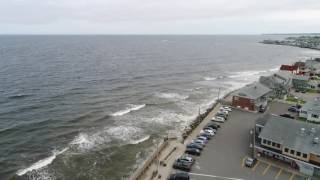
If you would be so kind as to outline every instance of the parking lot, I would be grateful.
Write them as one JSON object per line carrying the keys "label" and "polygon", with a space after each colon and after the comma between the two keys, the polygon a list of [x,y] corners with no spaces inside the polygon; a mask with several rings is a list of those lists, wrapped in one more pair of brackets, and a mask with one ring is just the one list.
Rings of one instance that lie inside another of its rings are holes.
{"label": "parking lot", "polygon": [[279,115],[286,113],[287,113],[296,118],[298,117],[298,113],[293,112],[289,112],[288,109],[288,108],[293,105],[285,103],[274,101],[273,103],[272,101],[269,105],[266,113],[274,114]]}
{"label": "parking lot", "polygon": [[259,162],[252,168],[244,167],[244,161],[246,157],[250,156],[252,150],[249,146],[251,137],[250,131],[254,126],[255,121],[261,114],[250,113],[238,110],[234,110],[230,113],[229,120],[225,122],[219,130],[215,137],[211,139],[199,157],[196,157],[196,161],[191,172],[190,173],[191,179],[196,180],[269,180],[300,180],[304,178],[293,174],[267,163]]}

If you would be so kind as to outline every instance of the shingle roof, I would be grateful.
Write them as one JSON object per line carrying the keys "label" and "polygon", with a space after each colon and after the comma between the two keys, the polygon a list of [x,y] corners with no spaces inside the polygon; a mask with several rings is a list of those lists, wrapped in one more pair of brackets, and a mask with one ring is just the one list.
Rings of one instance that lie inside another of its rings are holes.
{"label": "shingle roof", "polygon": [[309,79],[309,77],[308,76],[298,75],[292,75],[292,79],[303,80],[308,81]]}
{"label": "shingle roof", "polygon": [[304,111],[315,112],[320,113],[320,99],[318,98],[315,99],[310,101],[307,101],[302,107],[302,111]]}
{"label": "shingle roof", "polygon": [[234,95],[242,97],[245,97],[251,99],[258,99],[258,98],[263,96],[272,91],[272,90],[265,86],[260,83],[256,83],[258,82],[251,84],[244,87],[235,92]]}
{"label": "shingle roof", "polygon": [[[315,137],[320,137],[320,125],[313,124],[291,119],[278,116],[274,115],[265,116],[267,121],[259,136],[261,138],[276,142],[281,144],[285,147],[304,153],[311,153],[320,154],[320,144],[314,144],[313,142]],[[304,128],[304,133],[302,133],[302,128]],[[312,132],[312,128],[314,128],[314,132]]]}

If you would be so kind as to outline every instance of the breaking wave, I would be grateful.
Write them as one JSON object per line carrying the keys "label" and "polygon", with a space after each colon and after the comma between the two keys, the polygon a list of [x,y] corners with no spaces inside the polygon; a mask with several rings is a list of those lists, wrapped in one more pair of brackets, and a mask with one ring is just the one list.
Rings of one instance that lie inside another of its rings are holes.
{"label": "breaking wave", "polygon": [[38,170],[47,166],[52,163],[55,158],[59,155],[63,153],[69,149],[67,148],[64,149],[60,151],[54,151],[52,155],[43,159],[40,160],[33,164],[27,168],[20,170],[16,173],[19,176],[21,176],[29,172],[34,170]]}
{"label": "breaking wave", "polygon": [[234,74],[227,77],[232,78],[241,78],[245,77],[258,75],[263,73],[267,73],[269,71],[264,70],[262,71],[247,71],[237,72]]}
{"label": "breaking wave", "polygon": [[140,139],[136,140],[133,140],[129,143],[132,144],[139,144],[143,142],[148,140],[149,138],[150,140],[150,135],[148,135]]}
{"label": "breaking wave", "polygon": [[184,100],[188,98],[190,96],[186,95],[182,95],[177,93],[157,93],[156,96],[160,98],[168,99],[179,100]]}
{"label": "breaking wave", "polygon": [[121,110],[110,115],[115,116],[120,116],[130,113],[130,112],[139,110],[145,107],[146,105],[147,104],[144,104],[140,105],[129,105],[131,106],[123,110]]}

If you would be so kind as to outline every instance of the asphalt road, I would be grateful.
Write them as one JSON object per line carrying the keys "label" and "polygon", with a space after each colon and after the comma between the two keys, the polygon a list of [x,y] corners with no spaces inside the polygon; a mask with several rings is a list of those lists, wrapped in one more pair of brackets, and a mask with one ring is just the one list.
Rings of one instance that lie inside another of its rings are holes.
{"label": "asphalt road", "polygon": [[244,158],[251,154],[250,146],[250,130],[254,127],[255,121],[262,114],[256,114],[237,110],[233,110],[229,117],[229,120],[223,124],[215,137],[213,137],[207,145],[201,156],[196,158],[196,162],[191,173],[191,179],[196,180],[274,180],[297,180],[302,178],[267,164],[259,162],[254,168],[247,168],[243,166]]}

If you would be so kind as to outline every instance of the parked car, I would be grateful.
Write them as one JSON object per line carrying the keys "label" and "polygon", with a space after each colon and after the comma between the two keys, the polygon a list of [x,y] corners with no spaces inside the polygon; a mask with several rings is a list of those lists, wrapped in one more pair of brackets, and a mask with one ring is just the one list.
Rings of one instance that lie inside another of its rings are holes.
{"label": "parked car", "polygon": [[203,130],[206,131],[206,130],[213,131],[215,133],[217,133],[217,129],[216,129],[209,127],[204,127]]}
{"label": "parked car", "polygon": [[294,117],[287,113],[279,115],[282,117],[291,118],[289,119],[294,119]]}
{"label": "parked car", "polygon": [[213,129],[216,129],[216,131],[219,127],[216,123],[212,122],[208,123],[206,126],[206,128],[209,127]]}
{"label": "parked car", "polygon": [[206,133],[210,135],[211,137],[215,135],[215,132],[214,132],[210,130],[201,130],[200,133],[201,136],[201,133]]}
{"label": "parked car", "polygon": [[178,157],[176,161],[180,162],[184,162],[192,164],[194,164],[195,160],[193,157],[185,155],[180,156],[179,159]]}
{"label": "parked car", "polygon": [[218,112],[214,115],[218,117],[222,117],[226,119],[227,119],[227,114],[223,112]]}
{"label": "parked car", "polygon": [[230,112],[233,110],[228,106],[222,106],[222,108]]}
{"label": "parked car", "polygon": [[224,123],[225,121],[226,120],[222,117],[216,116],[212,118],[211,121],[215,122]]}
{"label": "parked car", "polygon": [[192,143],[201,144],[199,145],[205,146],[206,143],[203,141],[199,139],[195,139],[190,142]]}
{"label": "parked car", "polygon": [[290,106],[288,109],[289,112],[299,112],[299,109],[295,106]]}
{"label": "parked car", "polygon": [[224,109],[221,110],[221,109],[218,111],[223,113],[227,116],[229,116],[229,111],[228,111]]}
{"label": "parked car", "polygon": [[178,173],[174,173],[169,176],[168,180],[190,180],[190,177],[188,173],[182,172],[176,172]]}
{"label": "parked car", "polygon": [[259,111],[260,113],[264,113],[266,109],[266,107],[262,106],[260,108],[259,106]]}
{"label": "parked car", "polygon": [[209,138],[207,139],[211,139],[212,135],[213,136],[215,135],[213,133],[205,132],[200,132],[199,136],[203,136]]}
{"label": "parked car", "polygon": [[248,167],[252,168],[255,164],[256,163],[256,159],[250,158],[249,157],[245,159],[245,166]]}
{"label": "parked car", "polygon": [[185,146],[188,148],[195,148],[201,150],[203,150],[203,145],[195,143],[190,143]]}
{"label": "parked car", "polygon": [[193,155],[195,155],[199,156],[201,153],[202,152],[198,149],[194,148],[187,148],[185,151],[185,153]]}
{"label": "parked car", "polygon": [[201,140],[205,143],[207,144],[209,140],[207,137],[203,136],[198,136],[197,139]]}
{"label": "parked car", "polygon": [[179,169],[185,171],[191,171],[192,166],[193,165],[187,162],[179,161],[175,161],[174,165],[173,163],[173,168],[175,169]]}

